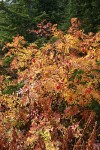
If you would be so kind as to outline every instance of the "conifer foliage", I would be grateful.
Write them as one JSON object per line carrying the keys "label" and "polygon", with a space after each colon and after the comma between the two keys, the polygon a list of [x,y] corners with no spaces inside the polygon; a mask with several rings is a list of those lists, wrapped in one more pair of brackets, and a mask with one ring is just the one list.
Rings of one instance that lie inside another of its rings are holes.
{"label": "conifer foliage", "polygon": [[90,32],[91,31],[96,33],[100,28],[99,21],[100,23],[100,12],[99,8],[100,4],[100,0],[93,0],[89,1],[83,0],[82,1],[78,0],[61,0],[63,1],[55,0],[29,0],[0,0],[0,45],[1,47],[4,42],[7,42],[12,40],[12,36],[16,36],[18,34],[25,37],[25,38],[28,42],[32,42],[36,40],[36,39],[33,35],[28,33],[28,30],[36,30],[36,25],[44,19],[47,19],[47,22],[50,22],[54,24],[58,24],[59,29],[64,30],[68,29],[70,25],[70,23],[69,23],[71,18],[76,18],[76,17],[82,20],[82,24],[86,33]]}

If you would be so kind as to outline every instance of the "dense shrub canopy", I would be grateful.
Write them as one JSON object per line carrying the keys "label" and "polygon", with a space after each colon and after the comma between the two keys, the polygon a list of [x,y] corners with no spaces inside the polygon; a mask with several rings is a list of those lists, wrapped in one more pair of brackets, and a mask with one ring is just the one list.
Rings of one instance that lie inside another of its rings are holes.
{"label": "dense shrub canopy", "polygon": [[[41,41],[35,42],[28,45],[23,36],[18,35],[14,37],[12,42],[6,44],[2,51],[8,50],[3,59],[3,71],[1,71],[0,80],[0,139],[2,139],[0,142],[0,148],[5,150],[8,149],[10,150],[17,149],[23,150],[30,149],[38,150],[36,149],[47,150],[74,150],[83,149],[92,150],[94,146],[98,147],[99,139],[98,131],[99,129],[100,97],[99,95],[100,89],[100,44],[100,32],[96,33],[95,35],[91,33],[88,35],[84,34],[82,30],[78,30],[80,23],[77,18],[72,18],[71,21],[72,26],[69,29],[67,34],[57,29],[57,25],[48,24],[44,25],[38,24],[39,30],[34,30],[30,31],[37,34],[37,36],[42,36],[48,39],[46,43],[41,43]],[[43,27],[45,26],[46,30]]]}

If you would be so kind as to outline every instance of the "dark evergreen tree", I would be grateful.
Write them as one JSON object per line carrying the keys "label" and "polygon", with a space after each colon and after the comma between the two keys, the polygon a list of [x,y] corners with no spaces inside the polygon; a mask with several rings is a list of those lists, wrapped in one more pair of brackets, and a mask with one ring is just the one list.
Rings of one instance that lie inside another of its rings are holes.
{"label": "dark evergreen tree", "polygon": [[99,29],[100,31],[100,0],[89,0],[87,1],[85,0],[81,2],[80,13],[79,11],[80,17],[83,21],[83,27],[87,33],[88,32],[90,31],[97,32]]}
{"label": "dark evergreen tree", "polygon": [[37,23],[41,22],[44,19],[48,19],[46,20],[54,24],[55,23],[57,23],[59,28],[63,30],[69,29],[68,28],[70,24],[70,19],[74,17],[77,17],[82,21],[83,27],[87,33],[88,32],[91,31],[96,32],[100,27],[99,28],[100,20],[100,10],[99,8],[100,4],[100,0],[61,0],[63,1],[55,0],[7,0],[3,1],[4,0],[0,1],[0,42],[1,44],[6,41],[8,41],[12,39],[12,36],[16,36],[16,34],[18,34],[22,35],[30,42],[34,41],[35,40],[35,36],[34,38],[33,34],[29,34],[28,31],[29,29],[33,29],[35,28]]}
{"label": "dark evergreen tree", "polygon": [[23,35],[23,36],[28,39],[26,40],[33,41],[34,39],[33,35],[29,35],[28,30],[29,29],[33,29],[35,25],[39,22],[44,18],[46,17],[46,14],[43,12],[39,12],[37,8],[38,3],[35,3],[38,1],[34,0],[8,0],[0,2],[0,43],[7,41],[8,41],[14,36],[17,34]]}
{"label": "dark evergreen tree", "polygon": [[76,17],[80,19],[82,23],[83,27],[85,31],[85,32],[89,32],[91,31],[95,32],[99,30],[100,24],[100,8],[99,10],[100,4],[100,0],[68,0],[68,5],[67,5],[65,13],[66,13],[67,19],[67,23],[69,27],[69,22],[71,18]]}

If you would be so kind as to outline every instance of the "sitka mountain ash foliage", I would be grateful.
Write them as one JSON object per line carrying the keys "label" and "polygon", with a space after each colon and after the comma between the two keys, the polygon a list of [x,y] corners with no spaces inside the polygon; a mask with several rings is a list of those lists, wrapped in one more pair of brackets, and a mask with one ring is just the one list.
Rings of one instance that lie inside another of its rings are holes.
{"label": "sitka mountain ash foliage", "polygon": [[38,26],[39,29],[31,31],[29,32],[35,32],[37,36],[41,36],[48,38],[48,42],[44,43],[35,42],[28,45],[23,36],[18,35],[14,37],[12,43],[7,43],[2,50],[8,49],[2,61],[0,76],[0,145],[0,149],[3,150],[80,150],[96,150],[100,148],[99,138],[100,138],[99,130],[100,120],[99,122],[100,106],[100,34],[99,32],[95,34],[91,33],[87,35],[81,30],[79,30],[80,23],[77,18],[72,18],[71,21],[72,26],[69,29],[67,34],[58,29],[57,25],[47,24],[43,27],[40,22]]}

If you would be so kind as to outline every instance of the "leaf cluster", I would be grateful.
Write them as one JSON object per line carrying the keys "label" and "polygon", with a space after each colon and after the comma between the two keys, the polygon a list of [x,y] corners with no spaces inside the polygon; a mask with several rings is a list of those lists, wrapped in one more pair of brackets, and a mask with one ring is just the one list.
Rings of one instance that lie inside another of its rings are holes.
{"label": "leaf cluster", "polygon": [[[41,47],[38,47],[35,42],[28,45],[23,36],[18,36],[13,38],[13,42],[5,44],[5,47],[7,47],[8,51],[5,55],[4,59],[12,58],[12,61],[8,60],[10,65],[9,70],[13,73],[11,74],[16,74],[16,78],[14,78],[10,75],[0,75],[0,113],[2,120],[0,123],[0,129],[2,142],[0,145],[2,149],[7,149],[9,146],[9,149],[16,149],[20,148],[22,150],[28,149],[54,150],[59,149],[63,150],[88,149],[93,149],[94,145],[98,146],[99,113],[100,109],[99,82],[100,77],[99,73],[100,67],[98,64],[99,60],[100,49],[99,45],[100,39],[100,33],[93,35],[87,35],[83,33],[83,31],[78,29],[77,23],[78,23],[76,18],[73,18],[72,21],[71,32],[65,33],[59,30],[56,24],[52,26],[50,31],[52,35],[53,42],[48,41],[47,43],[43,43]],[[79,53],[85,54],[80,56]]]}

